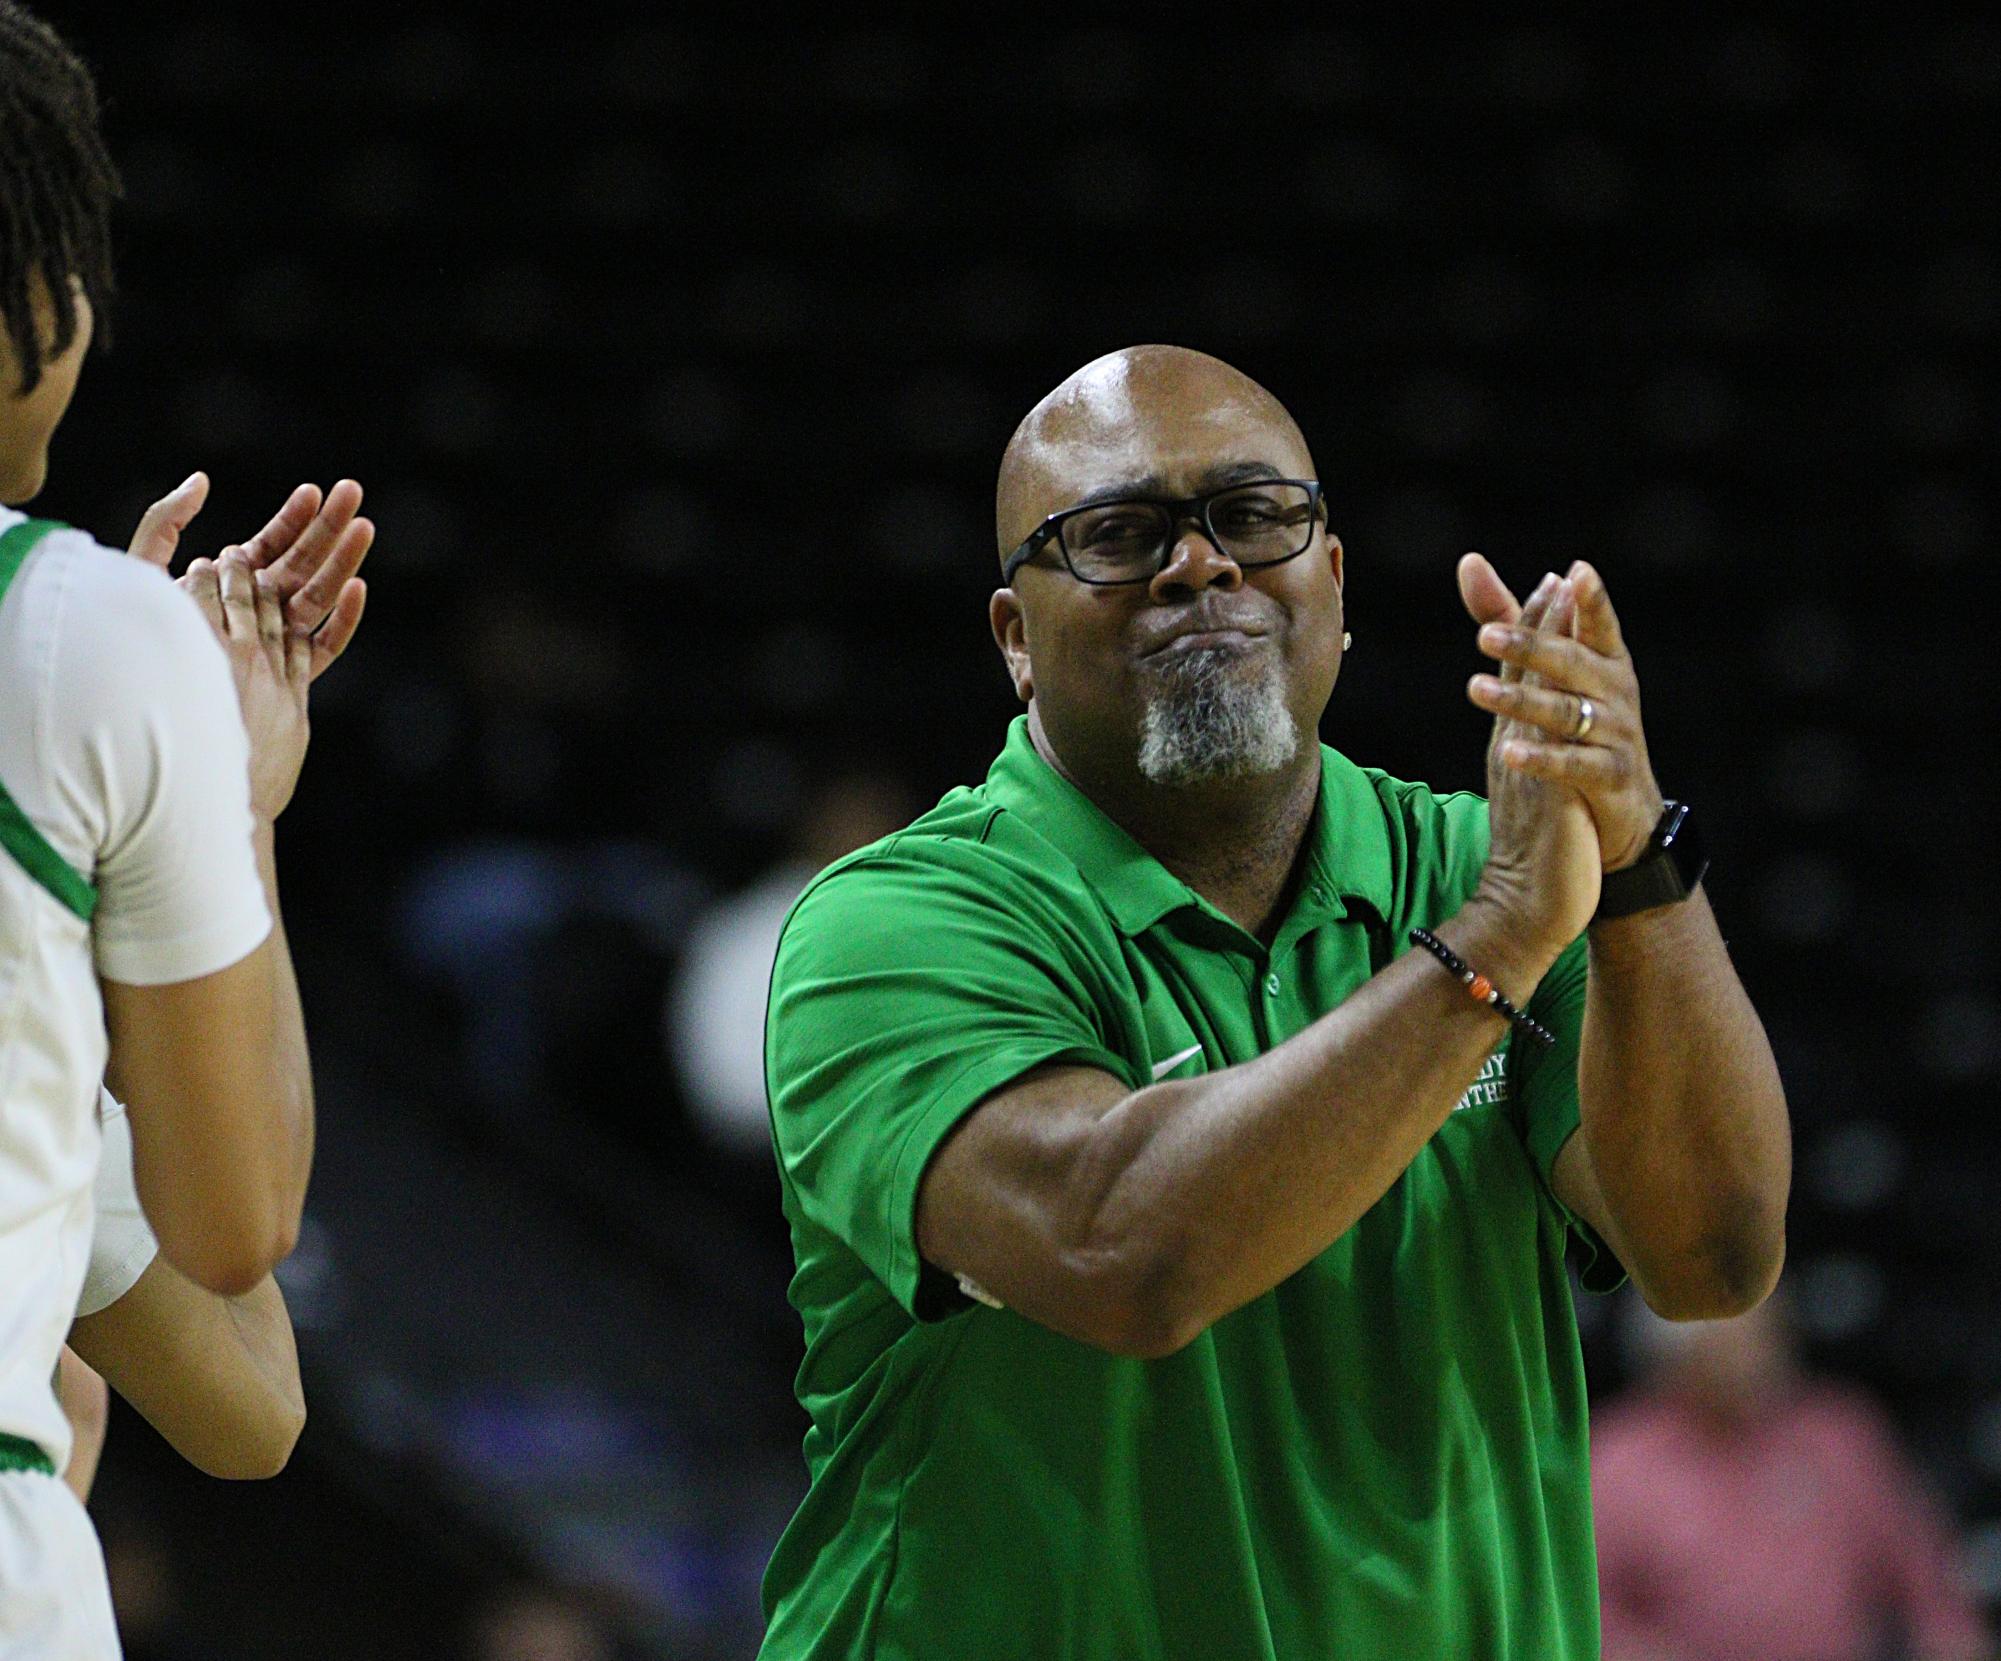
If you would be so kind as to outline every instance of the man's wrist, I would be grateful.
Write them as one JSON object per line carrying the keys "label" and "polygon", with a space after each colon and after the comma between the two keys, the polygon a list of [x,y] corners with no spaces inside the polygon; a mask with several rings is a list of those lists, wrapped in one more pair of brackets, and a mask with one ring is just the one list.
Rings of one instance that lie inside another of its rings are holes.
{"label": "man's wrist", "polygon": [[1587,931],[1594,963],[1613,970],[1654,960],[1681,938],[1712,926],[1704,889],[1698,884],[1685,901],[1658,906],[1616,917],[1593,920]]}
{"label": "man's wrist", "polygon": [[1641,827],[1628,837],[1626,846],[1612,853],[1603,866],[1608,875],[1629,868],[1649,852],[1655,830],[1666,808],[1666,800],[1656,786],[1646,793],[1646,804],[1634,821]]}
{"label": "man's wrist", "polygon": [[1524,1006],[1567,943],[1548,941],[1543,930],[1526,920],[1519,910],[1492,894],[1477,891],[1454,917],[1433,931],[1470,965],[1518,1006]]}

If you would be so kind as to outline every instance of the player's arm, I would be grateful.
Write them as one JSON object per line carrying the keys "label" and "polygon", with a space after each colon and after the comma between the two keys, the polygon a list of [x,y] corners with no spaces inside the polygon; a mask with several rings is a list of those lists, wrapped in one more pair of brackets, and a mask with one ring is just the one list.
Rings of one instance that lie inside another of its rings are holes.
{"label": "player's arm", "polygon": [[251,846],[272,926],[261,945],[233,964],[198,978],[149,984],[101,978],[110,1054],[107,1076],[115,1093],[142,1106],[132,1117],[138,1191],[164,1254],[198,1284],[225,1295],[244,1293],[264,1279],[296,1240],[312,1149],[312,1083],[298,992],[278,906],[273,823],[290,795],[306,745],[311,641],[287,633],[278,601],[259,592],[247,563],[230,557],[190,581],[190,589],[225,648],[249,745]]}
{"label": "player's arm", "polygon": [[[270,936],[249,958],[206,977],[140,986],[107,979],[104,989],[112,1048],[109,1073],[119,1094],[144,1100],[145,1188],[168,1252],[200,1281],[223,1291],[240,1290],[289,1247],[310,1159],[310,1077],[302,1020],[277,893],[274,822],[295,781],[306,735],[302,650],[309,682],[340,657],[360,623],[367,587],[357,573],[373,541],[374,526],[359,514],[361,487],[344,479],[323,499],[315,486],[301,485],[258,533],[217,562],[197,559],[179,585],[199,606],[230,659],[243,721],[252,741],[252,842],[257,874],[273,924]],[[198,472],[147,510],[131,543],[132,557],[165,570],[208,493],[208,477]],[[235,1199],[171,1179],[191,1158],[196,1168],[230,1167],[237,1178]],[[265,1146],[261,1169],[244,1161],[275,1102],[288,1149]],[[212,1214],[233,1212],[246,1239],[219,1238]]]}
{"label": "player's arm", "polygon": [[[1741,1314],[1769,1294],[1783,1264],[1792,1143],[1783,1088],[1766,1033],[1734,968],[1707,900],[1700,892],[1680,903],[1594,924],[1589,929],[1590,972],[1579,1071],[1581,1126],[1557,1160],[1552,1179],[1560,1199],[1598,1228],[1656,1312],[1679,1320]],[[1524,724],[1506,759],[1509,768],[1575,794],[1593,816],[1606,870],[1621,869],[1644,851],[1663,809],[1642,729],[1636,674],[1601,576],[1581,561],[1566,580],[1575,598],[1574,629],[1523,628],[1509,622],[1507,591],[1484,569],[1462,575],[1473,615],[1483,619],[1481,649],[1519,673],[1516,678],[1475,677],[1468,693],[1479,706]],[[1573,741],[1583,697],[1595,710],[1588,741]]]}
{"label": "player's arm", "polygon": [[269,1279],[239,1298],[225,1298],[195,1285],[162,1259],[135,1190],[130,1115],[107,1091],[100,1098],[102,1149],[93,1191],[95,1217],[90,1254],[70,1342],[192,1462],[211,1475],[265,1477],[282,1468],[304,1422],[304,1404],[293,1338],[281,1294]]}
{"label": "player's arm", "polygon": [[245,1294],[226,1298],[196,1284],[157,1257],[129,1291],[105,1308],[75,1321],[69,1345],[158,1430],[181,1455],[210,1476],[244,1479],[268,1478],[284,1468],[307,1416],[293,1332],[280,1289],[269,1276]]}
{"label": "player's arm", "polygon": [[87,1503],[102,1454],[108,1429],[109,1408],[106,1381],[66,1345],[59,1354],[55,1393],[72,1432],[71,1453],[62,1478],[80,1502]]}
{"label": "player's arm", "polygon": [[[962,1122],[932,1160],[917,1194],[918,1245],[927,1262],[970,1279],[1031,1319],[1115,1353],[1158,1357],[1181,1347],[1219,1318],[1274,1287],[1336,1241],[1384,1194],[1442,1124],[1506,1029],[1428,954],[1413,951],[1386,967],[1332,1012],[1262,1057],[1206,1075],[1133,1090],[1106,1072],[1069,1066],[1040,1070],[994,1093]],[[1596,905],[1597,850],[1588,819],[1563,813],[1555,792],[1497,777],[1489,864],[1478,895],[1435,932],[1521,1005]]]}

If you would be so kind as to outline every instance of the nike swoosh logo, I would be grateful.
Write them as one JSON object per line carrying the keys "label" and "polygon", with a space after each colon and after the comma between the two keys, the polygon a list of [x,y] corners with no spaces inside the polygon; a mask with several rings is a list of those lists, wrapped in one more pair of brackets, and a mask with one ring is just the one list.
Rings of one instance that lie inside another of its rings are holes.
{"label": "nike swoosh logo", "polygon": [[1202,1046],[1198,1043],[1167,1059],[1153,1065],[1151,1075],[1154,1080],[1158,1080],[1186,1061],[1202,1053]]}

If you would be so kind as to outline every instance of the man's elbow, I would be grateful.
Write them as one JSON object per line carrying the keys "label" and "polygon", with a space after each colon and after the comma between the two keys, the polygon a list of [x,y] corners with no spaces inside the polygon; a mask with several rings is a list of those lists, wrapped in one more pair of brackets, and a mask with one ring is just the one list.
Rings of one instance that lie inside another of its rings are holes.
{"label": "man's elbow", "polygon": [[1126,1359],[1159,1360],[1183,1350],[1212,1323],[1190,1294],[1184,1255],[1164,1244],[1135,1242],[1119,1250],[1101,1253],[1078,1266],[1078,1273],[1089,1285],[1087,1329],[1078,1335],[1092,1346]]}

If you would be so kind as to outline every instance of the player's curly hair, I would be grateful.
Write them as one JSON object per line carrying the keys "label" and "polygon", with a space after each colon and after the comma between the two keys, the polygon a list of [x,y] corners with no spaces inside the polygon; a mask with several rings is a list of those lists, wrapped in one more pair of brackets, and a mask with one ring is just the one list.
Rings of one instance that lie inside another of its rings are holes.
{"label": "player's curly hair", "polygon": [[[40,380],[44,362],[72,345],[78,324],[75,282],[101,318],[114,291],[108,218],[122,187],[99,132],[99,103],[90,71],[48,26],[13,0],[0,0],[0,318],[22,367],[21,394],[31,391]],[[46,346],[40,337],[33,300],[34,278],[38,272],[55,310],[55,333]]]}

